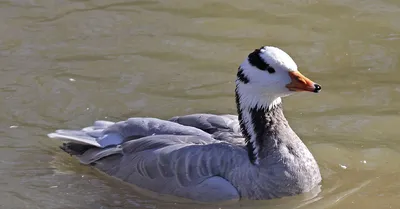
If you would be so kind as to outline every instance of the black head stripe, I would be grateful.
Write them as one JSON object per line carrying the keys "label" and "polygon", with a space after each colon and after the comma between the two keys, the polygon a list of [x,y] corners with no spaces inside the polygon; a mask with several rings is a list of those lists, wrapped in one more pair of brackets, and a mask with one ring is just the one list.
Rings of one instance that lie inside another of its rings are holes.
{"label": "black head stripe", "polygon": [[271,66],[262,59],[260,55],[261,51],[260,49],[255,49],[253,52],[248,55],[248,60],[251,65],[259,69],[264,71],[268,71],[269,73],[273,73],[276,71]]}
{"label": "black head stripe", "polygon": [[237,74],[237,79],[245,84],[249,83],[249,80],[243,72],[243,71],[244,70],[239,67]]}

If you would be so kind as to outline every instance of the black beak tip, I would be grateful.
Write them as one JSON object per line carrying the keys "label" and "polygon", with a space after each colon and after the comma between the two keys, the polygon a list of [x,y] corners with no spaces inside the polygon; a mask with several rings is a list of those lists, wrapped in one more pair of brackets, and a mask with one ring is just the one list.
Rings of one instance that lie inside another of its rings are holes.
{"label": "black beak tip", "polygon": [[314,88],[315,86],[314,91],[315,93],[319,93],[321,91],[322,87],[318,84],[314,84]]}

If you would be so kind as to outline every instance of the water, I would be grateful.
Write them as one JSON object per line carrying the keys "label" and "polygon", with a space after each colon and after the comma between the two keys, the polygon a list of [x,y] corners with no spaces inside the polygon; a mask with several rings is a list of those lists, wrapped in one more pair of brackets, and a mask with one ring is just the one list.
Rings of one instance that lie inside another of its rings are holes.
{"label": "water", "polygon": [[[2,99],[0,103],[0,204],[1,208],[249,208],[276,208],[281,209],[304,208],[400,208],[400,171],[398,134],[400,95],[399,72],[400,24],[399,20],[400,3],[393,0],[348,1],[344,0],[314,1],[288,1],[190,0],[148,1],[64,0],[2,0],[0,4],[0,95]],[[59,142],[46,137],[47,133],[59,128],[79,128],[90,124],[97,119],[120,120],[134,116],[146,116],[168,118],[172,116],[199,112],[220,113],[235,113],[233,89],[236,69],[248,53],[264,44],[278,46],[291,54],[299,66],[302,73],[323,86],[321,94],[298,94],[284,100],[285,113],[293,128],[305,142],[319,162],[323,178],[321,192],[267,201],[244,201],[228,205],[202,205],[181,202],[171,197],[158,197],[103,175],[95,170],[83,166],[58,149]]]}

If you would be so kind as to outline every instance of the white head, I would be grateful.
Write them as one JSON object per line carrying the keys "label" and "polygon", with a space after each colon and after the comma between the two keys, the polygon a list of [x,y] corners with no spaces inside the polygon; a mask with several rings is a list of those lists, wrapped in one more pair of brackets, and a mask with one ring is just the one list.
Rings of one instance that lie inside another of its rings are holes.
{"label": "white head", "polygon": [[295,92],[301,91],[318,92],[321,90],[321,86],[313,82],[301,74],[298,70],[296,64],[290,56],[282,50],[278,48],[270,46],[264,46],[249,54],[245,61],[240,66],[237,73],[236,88],[237,93],[240,98],[241,106],[249,108],[259,107],[268,108],[281,103],[281,98],[289,95]]}

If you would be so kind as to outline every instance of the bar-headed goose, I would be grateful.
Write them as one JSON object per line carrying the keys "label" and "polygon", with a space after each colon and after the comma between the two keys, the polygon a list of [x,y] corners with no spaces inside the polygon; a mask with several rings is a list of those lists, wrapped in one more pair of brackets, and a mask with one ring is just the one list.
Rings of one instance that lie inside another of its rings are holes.
{"label": "bar-headed goose", "polygon": [[250,53],[238,69],[235,93],[238,116],[230,115],[196,114],[174,117],[168,120],[136,117],[121,122],[97,121],[93,125],[79,130],[58,130],[48,136],[66,141],[61,147],[66,152],[76,157],[83,164],[92,166],[109,175],[143,188],[159,193],[172,195],[189,199],[208,202],[241,199],[267,199],[293,195],[309,191],[320,183],[321,177],[317,163],[313,156],[289,125],[283,113],[281,98],[302,91],[318,93],[322,87],[302,75],[298,70],[296,64],[288,54],[276,47],[264,46]]}

